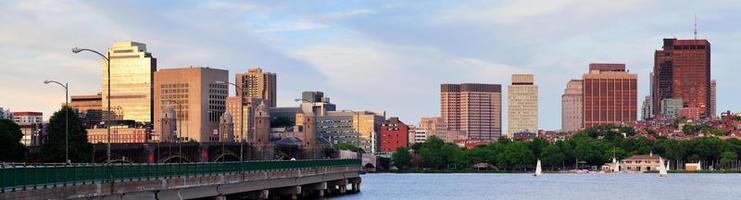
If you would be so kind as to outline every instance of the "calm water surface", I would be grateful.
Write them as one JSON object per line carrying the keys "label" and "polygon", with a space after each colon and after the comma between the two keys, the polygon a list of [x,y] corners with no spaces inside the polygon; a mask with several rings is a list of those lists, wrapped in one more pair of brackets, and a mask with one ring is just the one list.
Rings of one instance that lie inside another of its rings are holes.
{"label": "calm water surface", "polygon": [[510,199],[537,200],[560,199],[577,200],[668,199],[675,200],[686,199],[690,200],[707,199],[741,199],[741,174],[670,174],[665,178],[657,178],[655,174],[546,174],[540,177],[533,177],[528,174],[386,174],[363,174],[360,193],[333,198],[345,200],[358,199],[390,199],[416,199],[420,200],[435,199]]}

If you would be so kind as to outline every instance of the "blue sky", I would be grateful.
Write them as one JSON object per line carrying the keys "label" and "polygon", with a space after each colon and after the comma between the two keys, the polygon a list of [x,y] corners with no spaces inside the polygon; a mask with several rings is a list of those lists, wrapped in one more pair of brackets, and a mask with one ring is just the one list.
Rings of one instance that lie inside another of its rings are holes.
{"label": "blue sky", "polygon": [[420,116],[439,116],[439,83],[474,82],[510,84],[510,73],[534,73],[539,88],[540,128],[549,130],[560,128],[560,96],[568,80],[580,78],[591,62],[625,62],[631,71],[639,74],[639,103],[648,92],[648,75],[652,68],[654,50],[660,48],[662,37],[692,38],[693,16],[698,16],[700,38],[708,38],[712,44],[712,77],[718,81],[718,110],[741,111],[738,77],[741,60],[741,4],[736,1],[657,1],[533,0],[499,1],[159,1],[4,1],[0,2],[0,70],[0,106],[17,111],[41,111],[48,115],[64,100],[60,88],[42,84],[44,78],[70,82],[71,95],[94,94],[100,90],[100,61],[93,55],[74,55],[69,50],[76,46],[105,50],[114,40],[132,40],[146,43],[162,68],[196,65],[228,69],[233,74],[254,66],[278,73],[278,106],[294,106],[292,99],[305,90],[322,90],[342,109],[387,111],[388,116],[398,116],[407,123],[417,123]]}

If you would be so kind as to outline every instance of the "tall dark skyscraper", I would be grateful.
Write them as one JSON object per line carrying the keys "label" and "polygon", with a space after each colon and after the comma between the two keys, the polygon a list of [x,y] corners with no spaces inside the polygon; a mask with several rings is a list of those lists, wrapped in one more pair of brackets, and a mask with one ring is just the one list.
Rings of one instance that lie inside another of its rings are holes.
{"label": "tall dark skyscraper", "polygon": [[[659,108],[661,100],[669,98],[678,99],[684,101],[684,107],[700,109],[703,116],[709,116],[712,111],[711,100],[711,69],[710,44],[707,40],[699,39],[681,40],[672,38],[668,38],[663,41],[662,50],[656,50],[652,84],[653,108]],[[660,114],[660,109],[653,109],[654,114]]]}

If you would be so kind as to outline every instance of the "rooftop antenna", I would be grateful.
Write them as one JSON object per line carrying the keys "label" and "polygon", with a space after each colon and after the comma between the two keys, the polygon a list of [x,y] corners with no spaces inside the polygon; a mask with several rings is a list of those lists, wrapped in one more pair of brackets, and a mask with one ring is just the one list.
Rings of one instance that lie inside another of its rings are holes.
{"label": "rooftop antenna", "polygon": [[695,14],[694,19],[694,38],[696,41],[697,37],[697,17]]}

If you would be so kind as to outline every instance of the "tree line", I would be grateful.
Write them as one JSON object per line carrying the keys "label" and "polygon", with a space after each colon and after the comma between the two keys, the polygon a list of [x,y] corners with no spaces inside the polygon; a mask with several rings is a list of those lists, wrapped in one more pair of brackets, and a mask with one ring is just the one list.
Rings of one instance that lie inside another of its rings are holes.
{"label": "tree line", "polygon": [[[49,122],[44,128],[43,142],[40,148],[40,152],[37,157],[33,157],[29,156],[29,149],[21,143],[23,135],[19,125],[8,119],[0,119],[0,153],[0,162],[32,162],[55,163],[65,163],[65,157],[66,139],[65,117],[69,116],[69,157],[71,162],[76,163],[92,162],[93,145],[88,142],[86,130],[77,112],[68,107],[64,107],[56,112],[50,117]],[[70,115],[65,114],[67,111]]]}
{"label": "tree line", "polygon": [[567,139],[551,143],[541,138],[536,138],[531,141],[513,141],[502,137],[495,143],[479,145],[471,149],[462,148],[433,136],[423,143],[414,144],[409,148],[399,148],[392,155],[392,162],[398,169],[471,170],[475,164],[485,163],[495,166],[498,170],[509,171],[518,171],[533,170],[536,160],[541,159],[543,168],[549,170],[564,170],[577,168],[579,166],[598,166],[612,161],[613,157],[619,160],[634,155],[657,154],[667,159],[683,163],[701,161],[706,165],[718,168],[729,168],[735,165],[738,156],[741,152],[741,141],[735,138],[723,140],[717,137],[699,137],[689,140],[678,140],[659,137],[653,140],[642,136],[638,136],[632,127],[608,124],[591,127],[575,133]]}

